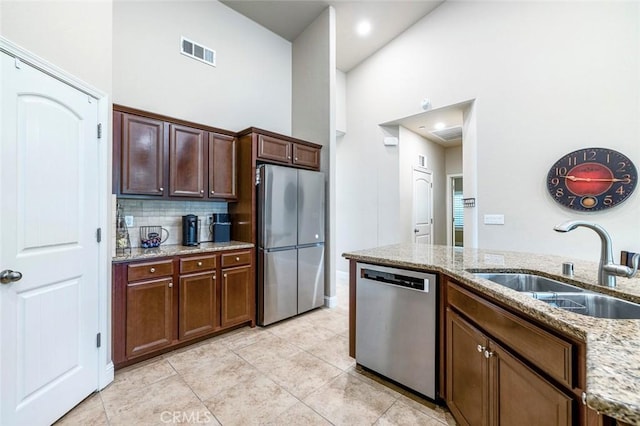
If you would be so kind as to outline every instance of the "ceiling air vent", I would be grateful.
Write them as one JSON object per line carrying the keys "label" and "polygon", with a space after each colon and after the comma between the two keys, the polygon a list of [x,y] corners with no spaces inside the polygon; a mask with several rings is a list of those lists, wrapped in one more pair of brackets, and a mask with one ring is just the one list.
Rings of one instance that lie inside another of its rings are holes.
{"label": "ceiling air vent", "polygon": [[216,66],[216,52],[198,43],[188,39],[184,37],[181,37],[181,53],[192,58],[212,66]]}
{"label": "ceiling air vent", "polygon": [[455,126],[438,130],[434,130],[430,132],[430,134],[445,142],[449,142],[458,140],[462,139],[462,126],[457,125],[459,126]]}

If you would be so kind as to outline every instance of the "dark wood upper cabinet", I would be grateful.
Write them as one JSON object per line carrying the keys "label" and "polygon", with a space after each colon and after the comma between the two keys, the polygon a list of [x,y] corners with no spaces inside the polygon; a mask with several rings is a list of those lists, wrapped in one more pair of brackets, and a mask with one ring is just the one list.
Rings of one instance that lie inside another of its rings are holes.
{"label": "dark wood upper cabinet", "polygon": [[315,169],[319,169],[320,165],[320,149],[306,145],[298,144],[293,144],[293,164],[297,165],[311,168]]}
{"label": "dark wood upper cabinet", "polygon": [[236,166],[237,162],[236,158],[237,154],[237,139],[231,136],[217,133],[209,133],[208,150],[208,166],[209,168],[208,197],[211,198],[233,200],[237,199],[236,184],[237,175]]}
{"label": "dark wood upper cabinet", "polygon": [[121,186],[120,193],[125,194],[134,194],[154,196],[163,196],[165,192],[165,177],[164,168],[166,152],[166,139],[164,122],[153,119],[124,113],[119,120],[114,120],[114,123],[120,124],[120,129],[116,128],[114,134],[114,142],[121,138],[120,167],[120,177]]}
{"label": "dark wood upper cabinet", "polygon": [[204,158],[206,134],[203,130],[171,124],[170,129],[169,156],[170,196],[179,197],[204,198],[205,175],[206,171]]}
{"label": "dark wood upper cabinet", "polygon": [[291,163],[292,143],[286,140],[265,135],[258,135],[258,150],[257,155],[259,158],[276,162],[287,163]]}

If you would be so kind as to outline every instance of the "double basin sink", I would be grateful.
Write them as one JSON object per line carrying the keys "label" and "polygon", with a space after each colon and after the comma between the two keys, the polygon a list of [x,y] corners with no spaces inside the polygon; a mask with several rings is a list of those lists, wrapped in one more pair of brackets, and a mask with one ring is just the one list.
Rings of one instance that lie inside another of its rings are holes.
{"label": "double basin sink", "polygon": [[486,279],[519,292],[526,293],[532,297],[548,303],[549,305],[587,316],[611,319],[640,319],[640,304],[630,302],[611,296],[583,289],[579,287],[537,275],[520,273],[501,273],[473,272],[476,277]]}

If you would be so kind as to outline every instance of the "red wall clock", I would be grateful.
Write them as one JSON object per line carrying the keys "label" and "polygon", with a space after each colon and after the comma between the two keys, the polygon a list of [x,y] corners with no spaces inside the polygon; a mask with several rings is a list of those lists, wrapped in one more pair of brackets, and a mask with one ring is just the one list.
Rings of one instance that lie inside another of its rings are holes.
{"label": "red wall clock", "polygon": [[560,158],[550,169],[547,176],[547,189],[554,200],[565,207],[579,211],[597,211],[613,207],[627,199],[635,189],[638,180],[637,169],[631,160],[624,155],[614,150],[603,148],[584,148],[567,154]]}

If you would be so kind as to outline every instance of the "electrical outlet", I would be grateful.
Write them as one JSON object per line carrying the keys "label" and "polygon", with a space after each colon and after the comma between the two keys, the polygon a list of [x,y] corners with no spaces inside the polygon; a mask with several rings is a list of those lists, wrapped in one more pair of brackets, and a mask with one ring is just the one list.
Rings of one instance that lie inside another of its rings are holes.
{"label": "electrical outlet", "polygon": [[132,216],[125,216],[125,222],[127,227],[133,227],[134,225],[134,217]]}

